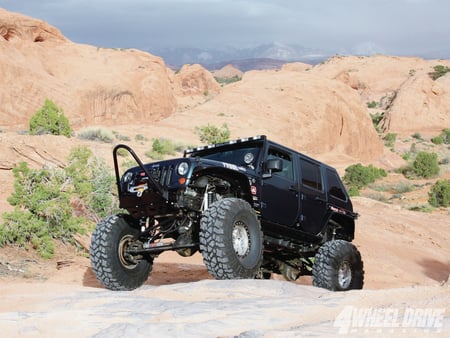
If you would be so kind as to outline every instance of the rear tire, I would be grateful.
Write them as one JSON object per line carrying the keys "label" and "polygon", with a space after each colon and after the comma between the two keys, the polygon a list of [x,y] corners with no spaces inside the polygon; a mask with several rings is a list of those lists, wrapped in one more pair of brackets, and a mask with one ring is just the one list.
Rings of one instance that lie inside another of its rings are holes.
{"label": "rear tire", "polygon": [[251,279],[255,278],[259,271],[262,263],[263,253],[263,237],[260,224],[254,211],[246,201],[235,198],[226,198],[213,203],[204,213],[200,223],[200,248],[204,262],[210,274],[217,279]]}
{"label": "rear tire", "polygon": [[138,238],[139,230],[131,226],[127,220],[127,215],[114,215],[106,218],[98,223],[91,237],[90,253],[90,257],[92,269],[96,277],[107,289],[114,290],[133,290],[145,283],[152,269],[152,260],[139,259],[126,253],[127,246]]}
{"label": "rear tire", "polygon": [[312,281],[313,285],[334,291],[344,291],[354,289],[362,289],[364,280],[363,263],[358,249],[351,243],[344,240],[333,240],[323,244],[319,249],[316,255],[312,271],[313,278]]}

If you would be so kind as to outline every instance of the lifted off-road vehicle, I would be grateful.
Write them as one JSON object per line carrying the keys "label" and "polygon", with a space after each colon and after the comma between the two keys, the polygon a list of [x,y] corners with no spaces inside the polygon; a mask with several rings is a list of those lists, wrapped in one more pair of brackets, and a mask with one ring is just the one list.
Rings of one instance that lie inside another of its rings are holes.
{"label": "lifted off-road vehicle", "polygon": [[[182,256],[190,256],[199,250],[210,274],[218,279],[237,279],[270,278],[272,273],[281,274],[290,282],[302,275],[312,275],[312,285],[332,290],[362,289],[363,283],[363,265],[359,251],[351,242],[354,238],[355,222],[358,214],[354,213],[351,201],[335,169],[300,153],[268,140],[264,135],[214,145],[186,150],[182,158],[144,164],[130,147],[118,144],[113,150],[113,154],[120,206],[128,212],[107,217],[98,223],[92,235],[90,251],[92,268],[97,278],[106,288],[114,290],[130,290],[139,287],[148,279],[155,257],[168,250],[173,250]],[[126,149],[134,158],[138,165],[120,175],[117,155],[120,148]]]}

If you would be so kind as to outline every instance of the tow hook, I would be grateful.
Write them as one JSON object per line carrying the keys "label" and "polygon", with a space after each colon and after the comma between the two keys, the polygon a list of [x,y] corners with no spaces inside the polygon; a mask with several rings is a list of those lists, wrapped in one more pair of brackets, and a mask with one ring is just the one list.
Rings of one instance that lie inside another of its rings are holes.
{"label": "tow hook", "polygon": [[144,191],[148,189],[148,188],[147,184],[141,184],[143,185],[134,186],[129,188],[129,192],[136,193],[139,198],[141,197]]}

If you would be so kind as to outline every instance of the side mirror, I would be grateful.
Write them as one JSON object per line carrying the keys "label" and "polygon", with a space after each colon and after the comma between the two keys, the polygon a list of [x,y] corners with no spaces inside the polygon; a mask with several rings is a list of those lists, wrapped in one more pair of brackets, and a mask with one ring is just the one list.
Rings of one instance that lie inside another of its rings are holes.
{"label": "side mirror", "polygon": [[280,159],[271,159],[267,161],[265,165],[265,173],[263,174],[263,178],[267,178],[271,177],[273,172],[278,172],[282,171],[282,160]]}

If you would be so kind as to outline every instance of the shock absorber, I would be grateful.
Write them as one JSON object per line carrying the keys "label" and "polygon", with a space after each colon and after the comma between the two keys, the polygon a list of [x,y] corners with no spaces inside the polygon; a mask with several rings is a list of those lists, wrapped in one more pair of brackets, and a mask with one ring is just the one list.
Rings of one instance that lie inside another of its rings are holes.
{"label": "shock absorber", "polygon": [[203,197],[202,206],[202,211],[204,211],[208,209],[212,203],[216,201],[215,193],[213,187],[208,184],[207,183]]}
{"label": "shock absorber", "polygon": [[215,197],[215,193],[211,190],[212,191],[208,191],[207,197],[208,201],[208,206],[209,206],[213,203],[214,203],[216,199]]}

